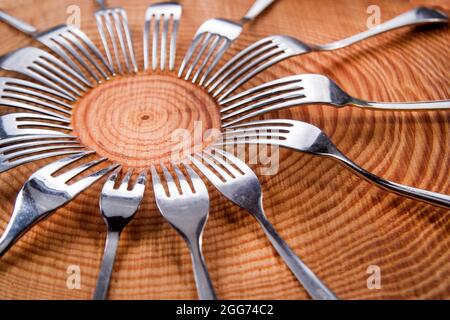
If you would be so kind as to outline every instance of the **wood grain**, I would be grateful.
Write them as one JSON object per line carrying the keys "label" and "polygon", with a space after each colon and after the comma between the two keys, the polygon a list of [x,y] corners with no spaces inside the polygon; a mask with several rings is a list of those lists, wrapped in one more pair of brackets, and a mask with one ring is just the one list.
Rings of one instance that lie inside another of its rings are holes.
{"label": "wood grain", "polygon": [[[269,218],[279,232],[300,257],[343,299],[450,299],[450,222],[448,211],[388,193],[360,179],[334,162],[281,149],[278,172],[272,175],[260,175],[264,193],[264,204]],[[309,122],[322,128],[349,157],[364,168],[393,181],[446,194],[450,194],[450,112],[393,113],[344,108],[339,110],[326,106],[304,106],[272,113],[269,117],[287,117]],[[322,73],[332,78],[354,96],[369,100],[384,101],[428,100],[450,98],[449,28],[403,29],[374,38],[352,47],[335,52],[310,54],[288,60],[255,77],[245,87],[293,74],[304,73]],[[0,261],[0,299],[89,299],[94,289],[105,238],[105,227],[98,211],[98,195],[102,184],[97,184],[28,233]],[[225,299],[306,299],[307,295],[269,244],[260,229],[250,216],[224,199],[210,186],[211,212],[204,236],[204,253],[219,297]],[[124,232],[114,270],[110,293],[111,299],[195,299],[196,295],[188,251],[184,243],[159,214],[149,187],[143,207]],[[328,0],[316,1],[280,0],[272,9],[246,28],[239,40],[233,45],[227,57],[260,38],[272,34],[289,34],[310,43],[325,43],[366,29],[367,8],[373,1]],[[42,29],[65,21],[67,7],[76,3],[81,9],[83,30],[100,45],[92,13],[97,9],[93,0],[54,1],[1,0],[0,7]],[[208,17],[239,19],[251,4],[251,0],[233,1],[192,0],[182,1],[184,12],[180,28],[177,67],[197,27]],[[44,160],[14,169],[0,176],[0,229],[4,230],[9,219],[17,192],[30,173],[49,161]],[[106,112],[109,97],[95,98],[107,87],[123,81],[126,87],[136,80],[116,79],[86,94],[73,118],[75,128],[80,117],[92,122],[87,112],[98,112],[105,120],[114,121]],[[141,32],[146,1],[110,1],[111,6],[122,4],[127,10],[137,48],[141,48]],[[1,54],[19,47],[37,43],[6,26],[0,26],[2,31]],[[387,1],[378,1],[383,21],[427,1]],[[81,289],[69,290],[66,286],[68,265],[79,265],[81,270]],[[370,264],[380,266],[382,278],[380,290],[368,290],[366,283]],[[181,104],[192,94],[211,108],[207,97],[197,91],[179,99]],[[105,122],[105,136],[116,136],[120,128],[111,129]],[[167,75],[141,75],[144,83]],[[216,125],[213,111],[197,117],[210,116],[211,126]],[[445,11],[449,12],[448,1],[436,1]],[[103,146],[104,153],[114,151],[109,142]],[[142,65],[142,51],[137,51],[138,62]],[[124,116],[137,113],[121,109]],[[254,165],[258,173],[265,165]],[[158,124],[144,124],[154,129]],[[117,99],[126,99],[117,92]],[[187,114],[183,121],[190,122]]]}

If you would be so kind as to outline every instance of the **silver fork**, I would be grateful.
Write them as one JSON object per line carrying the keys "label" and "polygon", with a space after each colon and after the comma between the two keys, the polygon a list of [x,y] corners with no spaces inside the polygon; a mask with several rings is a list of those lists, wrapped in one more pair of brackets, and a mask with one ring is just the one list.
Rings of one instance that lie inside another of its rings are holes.
{"label": "silver fork", "polygon": [[0,142],[4,141],[11,142],[20,140],[10,140],[13,138],[17,138],[22,137],[26,140],[30,136],[36,135],[37,136],[42,136],[64,138],[73,137],[63,132],[49,129],[41,129],[44,128],[61,129],[71,131],[71,127],[64,124],[70,124],[70,120],[66,120],[59,117],[55,117],[28,113],[13,113],[0,116]]}
{"label": "silver fork", "polygon": [[386,190],[396,194],[450,209],[450,196],[438,193],[407,186],[381,178],[367,171],[356,164],[344,155],[320,129],[310,124],[304,122],[293,120],[274,120],[258,121],[232,126],[225,133],[223,142],[218,142],[219,145],[248,144],[261,144],[276,145],[311,154],[330,158],[336,160],[340,163],[368,181]]}
{"label": "silver fork", "polygon": [[112,74],[112,71],[100,51],[84,32],[72,25],[62,24],[39,33],[35,27],[12,16],[1,10],[0,11],[0,20],[10,25],[23,33],[32,37],[47,47],[64,60],[70,67],[81,75],[86,83],[90,83],[88,79],[85,77],[83,72],[74,61],[73,57],[97,82],[101,82],[100,78],[88,63],[86,63],[83,57],[97,70],[105,80],[110,78],[95,59],[96,57]]}
{"label": "silver fork", "polygon": [[41,141],[36,141],[13,144],[4,147],[0,147],[0,174],[20,165],[35,161],[42,159],[64,155],[79,153],[79,150],[66,150],[69,149],[74,149],[85,148],[77,143],[79,141],[67,140],[43,140]]}
{"label": "silver fork", "polygon": [[130,221],[138,210],[142,202],[145,190],[146,180],[146,172],[142,172],[138,177],[133,187],[129,191],[129,184],[133,171],[129,170],[122,181],[119,187],[115,189],[114,187],[121,169],[119,167],[107,180],[102,190],[99,204],[102,215],[107,225],[107,235],[105,249],[96,287],[93,298],[96,300],[104,300],[106,299],[112,273],[115,258],[121,232]]}
{"label": "silver fork", "polygon": [[[283,78],[260,85],[223,100],[220,105],[230,104],[220,110],[224,114],[221,119],[227,121],[222,125],[225,127],[268,112],[295,106],[307,104],[328,104],[337,107],[343,107],[349,105],[359,107],[366,109],[381,110],[404,111],[425,111],[443,109],[450,109],[450,100],[410,102],[374,102],[366,101],[352,97],[344,91],[332,80],[325,76],[316,74],[306,74],[302,75],[296,75]],[[228,112],[236,108],[240,108],[232,112]],[[230,119],[238,116],[238,118],[231,120]]]}
{"label": "silver fork", "polygon": [[0,239],[0,257],[4,255],[9,248],[34,225],[41,220],[49,216],[53,211],[69,202],[81,192],[90,186],[106,174],[117,167],[116,165],[110,166],[99,170],[69,185],[67,182],[80,174],[90,168],[105,161],[105,158],[82,164],[75,168],[63,173],[56,177],[53,176],[54,173],[72,163],[94,152],[83,152],[61,159],[55,161],[36,171],[26,182],[18,194],[12,216],[3,234]]}
{"label": "silver fork", "polygon": [[227,152],[217,149],[211,149],[203,153],[197,153],[195,157],[190,157],[190,159],[195,165],[225,197],[248,212],[255,218],[274,247],[283,259],[297,279],[304,287],[313,299],[320,299],[335,300],[338,298],[334,294],[309,268],[290,248],[276,231],[265,215],[262,202],[262,189],[259,180],[253,171],[241,160]]}
{"label": "silver fork", "polygon": [[[231,45],[239,36],[243,29],[244,24],[253,20],[275,0],[256,0],[243,19],[239,22],[234,22],[229,20],[218,18],[207,20],[199,27],[183,60],[179,72],[178,76],[182,77],[185,70],[192,59],[192,62],[188,68],[184,78],[188,81],[195,68],[197,69],[191,81],[195,84],[200,77],[199,85],[202,85],[207,80],[209,75],[218,63],[223,55]],[[197,55],[193,57],[194,53],[200,45]],[[201,60],[203,56],[203,62],[197,66]],[[212,62],[208,65],[212,59]]]}
{"label": "silver fork", "polygon": [[209,91],[215,98],[225,91],[217,100],[222,101],[239,87],[253,77],[271,66],[290,57],[305,54],[310,52],[329,51],[340,49],[379,34],[402,27],[415,25],[436,24],[448,23],[448,16],[440,11],[424,7],[419,7],[406,12],[390,20],[380,24],[375,27],[341,40],[322,45],[315,45],[307,44],[290,36],[280,35],[269,36],[256,42],[240,52],[231,59],[211,77],[205,86],[209,86]]}
{"label": "silver fork", "polygon": [[95,16],[98,28],[105,51],[111,68],[114,74],[116,73],[114,66],[113,56],[108,44],[108,36],[111,43],[113,52],[119,73],[123,75],[123,70],[119,50],[119,44],[121,49],[122,54],[128,73],[132,72],[137,73],[138,69],[133,47],[133,43],[126,12],[122,7],[111,8],[107,8],[104,0],[96,0],[101,9],[95,13]]}
{"label": "silver fork", "polygon": [[154,21],[153,25],[152,48],[152,69],[156,71],[158,63],[158,51],[159,33],[161,21],[163,19],[163,29],[161,37],[160,62],[160,69],[165,71],[168,31],[169,33],[169,24],[172,20],[172,30],[170,38],[169,65],[169,70],[173,71],[175,62],[176,50],[176,42],[179,24],[182,13],[182,6],[176,2],[161,2],[150,5],[146,11],[143,38],[144,71],[149,68],[149,40],[152,23]]}
{"label": "silver fork", "polygon": [[86,87],[79,82],[89,85],[77,72],[53,56],[45,51],[34,47],[26,47],[14,51],[10,53],[0,57],[0,68],[9,71],[17,72],[25,75],[45,85],[62,93],[73,100],[76,100],[76,96],[82,96],[80,91],[86,91]]}
{"label": "silver fork", "polygon": [[[216,295],[207,270],[201,247],[202,245],[202,236],[209,212],[209,196],[205,185],[201,179],[189,165],[183,164],[189,177],[186,178],[179,167],[173,164],[172,165],[181,188],[181,192],[179,191],[172,175],[164,165],[161,165],[168,190],[167,195],[155,166],[151,166],[154,193],[157,205],[161,213],[164,217],[184,239],[190,249],[198,295],[201,300],[209,300],[216,299]],[[189,184],[188,178],[193,188],[192,190]]]}

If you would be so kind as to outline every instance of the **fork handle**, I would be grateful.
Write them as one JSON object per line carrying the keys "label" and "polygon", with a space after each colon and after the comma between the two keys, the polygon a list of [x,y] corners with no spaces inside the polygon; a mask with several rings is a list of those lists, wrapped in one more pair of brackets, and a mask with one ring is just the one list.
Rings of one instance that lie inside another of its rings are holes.
{"label": "fork handle", "polygon": [[326,44],[316,46],[314,50],[321,51],[326,51],[338,49],[345,47],[374,36],[396,29],[407,26],[418,25],[441,23],[448,23],[448,16],[439,10],[423,7],[419,7],[408,11],[394,18],[365,31],[341,40]]}
{"label": "fork handle", "polygon": [[119,241],[120,236],[120,232],[108,230],[105,248],[102,262],[96,286],[95,291],[93,297],[94,300],[105,300],[107,296],[114,263]]}
{"label": "fork handle", "polygon": [[349,159],[339,151],[335,151],[331,156],[336,159],[342,164],[353,171],[360,176],[367,180],[384,189],[406,197],[429,203],[435,205],[450,209],[450,196],[430,191],[412,187],[386,180],[371,173],[362,168]]}
{"label": "fork handle", "polygon": [[253,20],[268,7],[276,0],[256,0],[255,2],[246,14],[242,19],[240,22],[245,23],[249,22]]}
{"label": "fork handle", "polygon": [[194,274],[198,295],[201,300],[216,300],[217,297],[212,284],[201,249],[199,241],[193,241],[188,243],[190,248]]}
{"label": "fork handle", "polygon": [[311,297],[316,300],[339,300],[336,296],[318,277],[292,250],[280,236],[266,217],[261,206],[257,213],[253,213],[253,215],[260,225],[273,246],[283,259],[289,268]]}
{"label": "fork handle", "polygon": [[381,110],[402,111],[420,111],[439,110],[443,110],[450,109],[450,100],[427,101],[419,102],[413,102],[395,103],[391,102],[387,103],[381,102],[368,102],[355,99],[350,103],[365,109]]}
{"label": "fork handle", "polygon": [[22,32],[30,36],[32,36],[37,33],[37,29],[33,26],[14,17],[8,14],[2,10],[0,10],[0,21],[2,21]]}

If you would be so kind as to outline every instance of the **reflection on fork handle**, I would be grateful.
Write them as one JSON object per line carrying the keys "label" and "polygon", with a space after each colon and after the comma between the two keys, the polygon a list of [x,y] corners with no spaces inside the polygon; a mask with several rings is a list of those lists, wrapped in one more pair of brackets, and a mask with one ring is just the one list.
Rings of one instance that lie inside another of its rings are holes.
{"label": "reflection on fork handle", "polygon": [[188,245],[190,249],[195,279],[196,284],[199,297],[202,300],[216,300],[217,298],[216,294],[213,287],[206,265],[201,249],[199,241],[189,241]]}
{"label": "reflection on fork handle", "polygon": [[116,231],[112,231],[108,230],[106,243],[102,263],[99,274],[93,298],[95,300],[105,300],[107,296],[114,263],[116,253],[119,241],[120,232]]}
{"label": "reflection on fork handle", "polygon": [[321,51],[326,51],[340,49],[374,36],[381,34],[385,32],[408,26],[418,25],[433,24],[437,23],[439,24],[448,23],[448,16],[444,13],[438,10],[424,7],[418,7],[393,18],[372,28],[344,39],[339,40],[331,43],[316,46],[314,50]]}
{"label": "reflection on fork handle", "polygon": [[450,109],[450,100],[429,101],[417,102],[406,102],[400,103],[394,102],[368,102],[360,100],[354,99],[351,104],[361,107],[365,109],[379,110],[402,111],[420,111],[441,110],[445,110]]}
{"label": "reflection on fork handle", "polygon": [[255,2],[243,18],[242,17],[241,23],[245,23],[249,22],[253,20],[263,11],[272,4],[275,0],[256,0]]}
{"label": "reflection on fork handle", "polygon": [[22,32],[25,34],[32,36],[37,33],[37,29],[33,26],[14,17],[8,14],[2,10],[0,10],[0,21],[2,21]]}
{"label": "reflection on fork handle", "polygon": [[276,250],[280,255],[289,268],[311,297],[316,300],[339,300],[336,296],[291,249],[280,236],[273,227],[271,223],[267,219],[262,208],[261,208],[259,213],[253,213],[253,215],[263,229],[264,232]]}
{"label": "reflection on fork handle", "polygon": [[450,196],[426,190],[407,186],[384,179],[373,174],[360,167],[349,159],[339,151],[336,149],[330,156],[340,161],[341,164],[350,169],[363,178],[388,191],[393,192],[399,195],[429,203],[433,205],[440,206],[450,210]]}

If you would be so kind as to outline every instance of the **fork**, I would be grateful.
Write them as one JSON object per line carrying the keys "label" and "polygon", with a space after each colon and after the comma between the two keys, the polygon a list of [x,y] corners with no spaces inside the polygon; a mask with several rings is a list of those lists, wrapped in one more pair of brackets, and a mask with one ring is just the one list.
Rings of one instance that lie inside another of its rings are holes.
{"label": "fork", "polygon": [[374,36],[385,32],[403,27],[415,25],[436,24],[448,23],[448,16],[441,11],[424,7],[418,7],[402,14],[390,20],[380,24],[375,27],[341,40],[321,45],[311,45],[289,36],[283,35],[275,35],[264,38],[256,42],[240,52],[231,59],[211,77],[205,86],[209,86],[208,90],[215,98],[225,91],[217,100],[222,101],[239,87],[253,77],[273,65],[290,57],[305,54],[310,52],[329,51],[340,49]]}
{"label": "fork", "polygon": [[[189,177],[187,179],[180,169],[177,165],[173,164],[172,165],[181,188],[181,194],[179,191],[172,175],[164,165],[161,165],[168,190],[167,195],[155,166],[151,167],[153,186],[156,203],[162,215],[183,238],[186,242],[190,250],[193,266],[198,295],[203,300],[211,300],[216,299],[216,295],[206,267],[205,260],[202,253],[202,236],[209,212],[209,196],[205,185],[201,179],[189,165],[183,164]],[[192,189],[189,184],[188,179],[191,181]]]}
{"label": "fork", "polygon": [[223,100],[220,105],[230,104],[222,109],[221,112],[225,113],[237,108],[238,110],[226,114],[220,119],[227,120],[234,117],[241,116],[233,120],[225,123],[222,126],[225,127],[268,112],[295,106],[307,104],[329,104],[336,107],[343,107],[349,105],[360,107],[365,109],[403,111],[410,111],[450,109],[450,100],[410,102],[395,103],[389,102],[371,102],[358,99],[352,97],[341,89],[334,81],[325,76],[316,74],[306,74],[302,75],[296,75],[283,78],[260,85]]}
{"label": "fork", "polygon": [[145,16],[145,22],[143,36],[143,38],[144,71],[149,68],[149,40],[152,21],[154,21],[153,26],[152,59],[152,70],[156,70],[158,62],[158,52],[159,30],[162,19],[163,21],[163,28],[161,38],[160,61],[160,69],[165,70],[166,57],[167,37],[169,30],[169,23],[172,21],[170,44],[169,63],[169,70],[173,71],[175,62],[176,50],[176,41],[178,32],[178,28],[182,12],[182,6],[176,2],[161,2],[150,5],[147,9]]}
{"label": "fork", "polygon": [[50,54],[43,50],[32,47],[25,47],[14,51],[10,53],[0,57],[0,68],[9,71],[18,72],[46,85],[47,86],[60,92],[71,99],[76,100],[76,96],[81,96],[80,90],[86,92],[86,87],[74,80],[77,80],[89,86],[80,74]]}
{"label": "fork", "polygon": [[[117,41],[118,40],[128,73],[132,72],[137,73],[138,69],[134,52],[131,33],[128,22],[126,11],[121,7],[111,8],[107,8],[104,0],[96,0],[101,9],[95,13],[97,25],[104,48],[111,68],[114,74],[116,73],[112,54],[108,44],[108,35],[111,42],[112,48],[119,73],[123,75],[123,72]],[[106,28],[107,33],[104,32]]]}
{"label": "fork", "polygon": [[[0,142],[8,143],[14,141],[20,141],[18,140],[11,140],[11,138],[17,138],[21,137],[26,139],[30,136],[36,135],[37,136],[42,136],[62,138],[66,138],[73,137],[63,132],[60,132],[55,130],[43,129],[40,127],[67,130],[72,130],[70,126],[61,124],[58,123],[70,124],[70,120],[66,120],[59,117],[55,117],[28,113],[13,113],[0,116]],[[54,121],[52,122],[44,122],[46,121]]]}
{"label": "fork", "polygon": [[52,163],[45,166],[34,173],[25,183],[18,194],[12,216],[3,234],[0,239],[0,257],[33,226],[41,220],[49,216],[53,211],[69,202],[73,199],[81,192],[90,186],[109,172],[118,166],[114,165],[99,170],[69,185],[67,182],[80,174],[90,168],[105,161],[107,158],[103,158],[79,165],[79,166],[63,173],[56,177],[53,176],[54,173],[74,162],[94,152],[88,151],[69,156],[69,157],[57,160]]}
{"label": "fork", "polygon": [[[239,36],[243,29],[243,25],[253,20],[263,11],[275,1],[273,0],[256,0],[245,16],[238,22],[234,22],[229,20],[218,18],[210,19],[206,21],[199,27],[183,60],[178,75],[181,78],[190,61],[192,61],[185,75],[184,79],[188,81],[197,66],[198,67],[192,79],[192,83],[196,83],[198,78],[201,76],[199,83],[201,86],[206,81],[208,77],[220,60],[221,58],[231,45]],[[195,51],[200,46],[197,55],[193,58]],[[203,56],[203,62],[198,66]],[[208,63],[212,58],[212,61],[208,67]]]}
{"label": "fork", "polygon": [[107,295],[115,258],[121,232],[131,220],[139,208],[142,202],[145,190],[146,180],[146,172],[142,172],[138,177],[136,182],[131,190],[129,190],[129,184],[133,171],[129,170],[120,184],[119,188],[114,188],[121,169],[120,166],[107,180],[102,190],[99,204],[102,215],[107,225],[107,233],[106,244],[100,271],[97,282],[96,288],[93,296],[95,300],[105,300]]}
{"label": "fork", "polygon": [[33,26],[14,17],[0,9],[0,20],[8,24],[16,29],[40,42],[51,50],[60,57],[74,70],[82,76],[85,82],[91,84],[88,79],[84,76],[83,72],[71,58],[72,56],[97,82],[101,82],[100,78],[92,69],[90,65],[86,63],[83,57],[88,60],[90,64],[94,66],[104,79],[108,80],[110,78],[95,59],[98,59],[112,74],[112,71],[100,51],[84,32],[75,26],[65,24],[59,25],[47,30],[40,32]]}
{"label": "fork", "polygon": [[189,157],[194,164],[226,198],[250,213],[258,222],[274,247],[283,259],[297,279],[304,287],[313,299],[328,300],[335,300],[338,298],[334,294],[309,268],[292,250],[285,242],[277,232],[267,218],[262,205],[262,189],[259,180],[253,171],[241,160],[229,153],[218,149],[213,148],[202,153],[196,153],[195,157]]}
{"label": "fork", "polygon": [[81,151],[65,150],[68,149],[83,148],[83,146],[77,145],[78,141],[64,140],[44,140],[40,141],[36,141],[13,144],[4,147],[0,147],[0,174],[20,165],[42,159],[58,156],[78,153]]}
{"label": "fork", "polygon": [[231,126],[225,133],[223,142],[218,142],[218,145],[249,144],[264,144],[281,146],[298,151],[320,156],[328,157],[337,161],[354,172],[361,177],[374,184],[386,190],[397,194],[403,196],[421,201],[434,205],[450,209],[450,196],[438,193],[407,186],[381,178],[365,170],[346,157],[320,129],[310,124],[304,122],[293,120],[277,120],[268,120],[256,121],[238,125]]}

